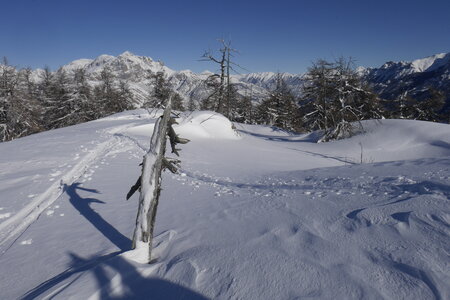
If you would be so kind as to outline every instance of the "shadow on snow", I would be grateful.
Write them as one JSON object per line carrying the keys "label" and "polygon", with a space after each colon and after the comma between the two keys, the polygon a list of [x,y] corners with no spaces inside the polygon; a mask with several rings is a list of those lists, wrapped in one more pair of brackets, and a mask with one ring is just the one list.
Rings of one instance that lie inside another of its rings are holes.
{"label": "shadow on snow", "polygon": [[[104,203],[103,201],[92,198],[84,198],[79,195],[77,191],[80,190],[92,193],[99,193],[97,190],[84,188],[80,187],[80,183],[75,183],[71,185],[65,185],[64,189],[69,197],[69,201],[74,207],[83,216],[100,232],[121,250],[105,255],[95,255],[86,259],[79,256],[74,253],[69,253],[71,260],[69,264],[69,268],[25,293],[20,299],[33,299],[47,292],[51,294],[50,299],[53,299],[79,279],[86,271],[90,271],[94,276],[98,286],[100,299],[195,299],[202,300],[207,298],[192,290],[171,282],[158,278],[145,277],[140,274],[135,266],[119,255],[126,251],[130,250],[131,240],[122,234],[108,222],[99,214],[90,207],[90,203]],[[108,275],[106,271],[107,267],[116,271],[113,276],[120,276],[120,295],[114,294],[114,287],[111,283],[113,278]]]}

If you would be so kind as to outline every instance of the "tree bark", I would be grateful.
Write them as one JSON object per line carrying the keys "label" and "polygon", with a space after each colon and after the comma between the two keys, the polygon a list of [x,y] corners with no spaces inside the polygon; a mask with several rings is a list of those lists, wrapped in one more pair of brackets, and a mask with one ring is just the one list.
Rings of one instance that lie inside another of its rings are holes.
{"label": "tree bark", "polygon": [[139,200],[139,205],[132,245],[133,249],[144,247],[148,248],[148,256],[147,261],[150,262],[151,258],[152,242],[156,216],[161,188],[161,175],[164,165],[163,161],[166,147],[166,139],[168,124],[170,118],[171,108],[171,97],[169,97],[162,118],[158,119],[155,124],[154,131],[152,135],[149,150],[144,157],[141,179],[141,190]]}

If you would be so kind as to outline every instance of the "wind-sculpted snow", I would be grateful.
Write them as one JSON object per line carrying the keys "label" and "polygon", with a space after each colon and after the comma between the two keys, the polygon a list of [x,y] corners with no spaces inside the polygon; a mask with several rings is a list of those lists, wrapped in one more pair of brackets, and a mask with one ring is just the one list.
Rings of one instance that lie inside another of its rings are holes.
{"label": "wind-sculpted snow", "polygon": [[[449,299],[450,268],[448,257],[450,250],[450,146],[449,125],[400,120],[369,121],[363,124],[367,131],[347,140],[317,144],[318,134],[295,135],[273,128],[253,125],[233,124],[239,135],[232,139],[225,137],[234,132],[229,121],[222,116],[207,112],[180,115],[177,131],[183,137],[190,133],[191,142],[182,146],[180,174],[165,173],[156,223],[154,258],[151,264],[139,264],[139,253],[129,251],[137,210],[137,195],[126,202],[125,195],[141,173],[139,165],[148,146],[154,121],[161,113],[141,110],[116,115],[93,122],[30,136],[0,145],[0,208],[1,222],[17,217],[24,207],[33,206],[39,198],[54,200],[26,227],[0,247],[0,264],[2,268],[0,295],[1,299],[270,299]],[[54,197],[42,197],[62,178],[72,178],[63,182],[62,192]],[[206,129],[217,134],[202,135]]]}

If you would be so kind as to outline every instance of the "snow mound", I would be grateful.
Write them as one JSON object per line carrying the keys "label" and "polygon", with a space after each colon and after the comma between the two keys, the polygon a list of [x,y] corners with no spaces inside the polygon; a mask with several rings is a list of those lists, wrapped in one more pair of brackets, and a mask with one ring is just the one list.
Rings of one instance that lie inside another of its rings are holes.
{"label": "snow mound", "polygon": [[[177,123],[173,127],[179,136],[185,138],[192,140],[201,139],[213,139],[236,140],[241,138],[237,132],[233,129],[234,127],[232,123],[227,118],[220,114],[210,111],[197,111],[199,112],[188,113],[177,118]],[[126,129],[124,133],[140,136],[145,136],[149,137],[152,135],[154,127],[154,123],[132,126]]]}
{"label": "snow mound", "polygon": [[179,124],[174,126],[175,131],[182,137],[194,140],[197,139],[221,139],[236,140],[241,138],[233,128],[233,124],[226,118],[222,115],[211,111],[198,111],[181,118],[178,122]]}
{"label": "snow mound", "polygon": [[205,138],[208,139],[227,139],[236,140],[240,138],[233,125],[226,117],[218,113],[210,111],[197,111],[199,112],[194,112],[178,120],[179,125],[175,125],[174,128],[178,135],[184,138],[193,139]]}
{"label": "snow mound", "polygon": [[352,142],[361,142],[366,152],[371,154],[374,161],[387,161],[411,159],[417,159],[429,157],[440,157],[450,155],[450,144],[449,125],[422,121],[408,120],[382,120],[381,122],[371,121],[363,121],[365,133],[354,137],[344,142],[350,151]]}

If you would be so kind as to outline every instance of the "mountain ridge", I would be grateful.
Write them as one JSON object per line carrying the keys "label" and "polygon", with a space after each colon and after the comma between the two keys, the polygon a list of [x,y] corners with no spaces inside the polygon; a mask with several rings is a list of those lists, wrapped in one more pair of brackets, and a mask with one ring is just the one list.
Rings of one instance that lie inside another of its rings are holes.
{"label": "mountain ridge", "polygon": [[[117,56],[103,54],[93,59],[83,58],[75,60],[61,67],[66,72],[71,73],[80,68],[85,69],[89,80],[92,85],[98,85],[101,72],[104,68],[109,68],[118,79],[126,81],[129,85],[131,90],[136,97],[139,105],[143,103],[152,91],[152,82],[150,76],[159,72],[164,72],[169,84],[173,90],[179,93],[186,103],[191,98],[198,102],[208,96],[209,92],[204,83],[208,76],[214,73],[207,71],[197,73],[188,69],[176,71],[168,67],[161,61],[152,59],[151,57],[136,55],[127,50]],[[389,61],[378,67],[358,67],[357,71],[364,81],[370,85],[381,97],[389,100],[397,98],[407,90],[409,95],[423,98],[426,90],[431,87],[440,90],[449,95],[446,100],[450,103],[450,53],[441,53],[410,61],[401,61],[397,62]],[[268,96],[276,86],[276,72],[257,72],[245,74],[232,74],[231,79],[240,95],[250,97],[252,101],[258,103]],[[304,79],[304,74],[280,73],[282,77],[295,96],[301,96]],[[35,81],[39,80],[42,69],[33,70]]]}

